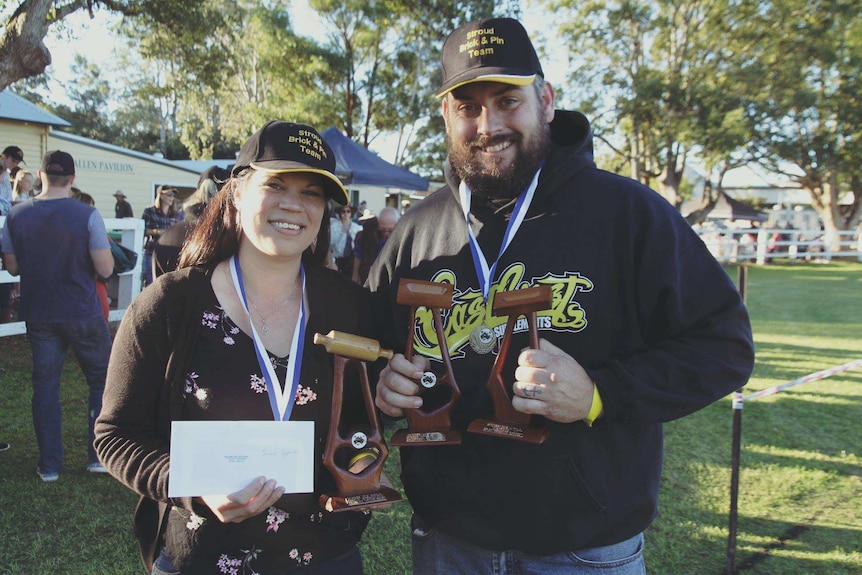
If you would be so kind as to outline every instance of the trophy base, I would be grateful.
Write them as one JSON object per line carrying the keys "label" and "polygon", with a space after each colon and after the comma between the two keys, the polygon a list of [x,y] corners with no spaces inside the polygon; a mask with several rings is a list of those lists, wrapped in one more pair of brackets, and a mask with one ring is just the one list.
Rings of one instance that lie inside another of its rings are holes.
{"label": "trophy base", "polygon": [[550,432],[547,428],[541,427],[532,427],[528,425],[509,422],[496,421],[485,419],[477,419],[471,423],[468,427],[469,432],[516,440],[537,444],[543,443],[548,437]]}
{"label": "trophy base", "polygon": [[351,495],[330,495],[324,494],[319,497],[319,503],[320,507],[329,512],[353,511],[366,511],[389,506],[403,499],[396,490],[381,485],[377,490]]}
{"label": "trophy base", "polygon": [[460,432],[451,430],[444,430],[417,432],[405,429],[399,429],[392,437],[388,444],[401,447],[457,445],[461,443],[461,436]]}

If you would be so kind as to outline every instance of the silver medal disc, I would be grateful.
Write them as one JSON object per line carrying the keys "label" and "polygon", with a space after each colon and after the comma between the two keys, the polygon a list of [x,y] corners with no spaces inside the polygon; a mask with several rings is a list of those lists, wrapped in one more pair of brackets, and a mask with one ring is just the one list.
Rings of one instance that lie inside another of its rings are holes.
{"label": "silver medal disc", "polygon": [[362,432],[355,432],[351,438],[351,442],[354,448],[359,449],[363,448],[367,443],[367,435]]}
{"label": "silver medal disc", "polygon": [[429,389],[434,387],[437,382],[437,377],[433,372],[427,371],[423,373],[423,374],[420,380],[421,385],[425,388]]}
{"label": "silver medal disc", "polygon": [[496,337],[493,330],[488,326],[482,323],[471,331],[469,340],[470,346],[476,353],[483,354],[490,353],[494,349],[496,342]]}

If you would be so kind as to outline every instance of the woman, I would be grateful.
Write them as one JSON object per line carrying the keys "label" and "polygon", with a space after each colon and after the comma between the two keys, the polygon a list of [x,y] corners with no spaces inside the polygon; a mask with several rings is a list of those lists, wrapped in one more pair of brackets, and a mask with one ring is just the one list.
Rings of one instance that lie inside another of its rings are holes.
{"label": "woman", "polygon": [[219,188],[215,181],[211,179],[204,179],[198,186],[196,190],[188,199],[183,209],[184,216],[184,220],[192,223],[200,217],[209,201],[217,194]]}
{"label": "woman", "polygon": [[[180,255],[180,269],[162,276],[127,309],[114,343],[95,445],[103,464],[119,480],[142,496],[134,522],[147,566],[155,559],[154,573],[208,574],[213,573],[284,573],[301,567],[306,574],[361,574],[361,559],[356,545],[369,517],[357,512],[323,513],[316,499],[334,488],[334,480],[322,464],[332,399],[333,357],[313,341],[314,334],[336,330],[371,336],[370,294],[322,266],[329,240],[327,198],[344,205],[348,195],[334,174],[334,153],[311,127],[283,122],[269,122],[244,143],[228,183],[210,203]],[[229,496],[168,499],[170,425],[172,420],[261,420],[286,418],[268,399],[280,393],[282,382],[290,394],[289,419],[315,421],[314,493],[286,494],[274,481],[260,478]],[[361,398],[345,397],[344,408],[364,410]]]}
{"label": "woman", "polygon": [[15,175],[13,186],[13,201],[17,203],[28,200],[35,196],[34,185],[34,177],[31,172],[24,170],[18,170]]}
{"label": "woman", "polygon": [[153,279],[152,274],[152,254],[160,234],[181,219],[176,209],[175,203],[176,189],[166,186],[159,186],[157,191],[156,198],[153,205],[145,208],[141,218],[145,221],[145,236],[147,240],[144,257],[143,268],[145,285],[151,284]]}
{"label": "woman", "polygon": [[352,210],[350,206],[344,206],[335,210],[337,217],[333,217],[331,224],[330,237],[330,244],[337,269],[347,277],[351,277],[352,273],[354,254],[353,256],[355,236],[363,228],[358,224],[352,221]]}

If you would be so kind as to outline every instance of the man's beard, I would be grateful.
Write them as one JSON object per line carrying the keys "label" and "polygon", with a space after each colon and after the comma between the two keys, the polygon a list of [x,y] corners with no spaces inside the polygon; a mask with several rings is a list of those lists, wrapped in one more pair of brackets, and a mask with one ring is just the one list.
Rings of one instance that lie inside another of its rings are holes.
{"label": "man's beard", "polygon": [[[550,126],[540,118],[537,130],[532,138],[525,141],[524,135],[518,134],[490,137],[478,136],[471,141],[458,144],[453,143],[447,132],[446,138],[449,151],[448,158],[451,167],[461,180],[465,182],[474,195],[489,199],[512,199],[517,197],[527,188],[541,164],[548,154],[551,146]],[[473,155],[474,149],[494,145],[506,141],[510,141],[519,148],[513,162],[506,167],[495,166],[489,168]]]}

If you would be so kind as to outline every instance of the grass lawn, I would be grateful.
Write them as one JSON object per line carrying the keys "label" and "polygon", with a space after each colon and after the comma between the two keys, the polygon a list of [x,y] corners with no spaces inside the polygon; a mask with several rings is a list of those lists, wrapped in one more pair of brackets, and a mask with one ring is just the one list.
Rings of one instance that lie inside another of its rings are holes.
{"label": "grass lawn", "polygon": [[[739,573],[765,575],[862,575],[862,399],[862,370],[853,370],[747,403],[743,412],[741,477],[736,565]],[[130,527],[136,497],[108,476],[86,473],[86,385],[72,356],[67,360],[62,395],[64,414],[65,464],[60,481],[44,485],[35,474],[37,454],[30,412],[30,351],[25,336],[0,337],[0,441],[12,442],[12,449],[0,455],[0,575],[67,574],[118,575],[143,573]],[[862,357],[862,263],[836,263],[825,265],[775,265],[750,269],[747,293],[757,348],[757,366],[744,393],[748,394]],[[732,413],[729,397],[708,408],[666,427],[666,449],[659,519],[648,529],[646,555],[651,575],[719,575],[724,573],[727,551]],[[391,510],[375,514],[362,545],[368,575],[409,574],[409,504],[401,503]],[[387,462],[389,476],[397,482],[398,467],[396,455]]]}

